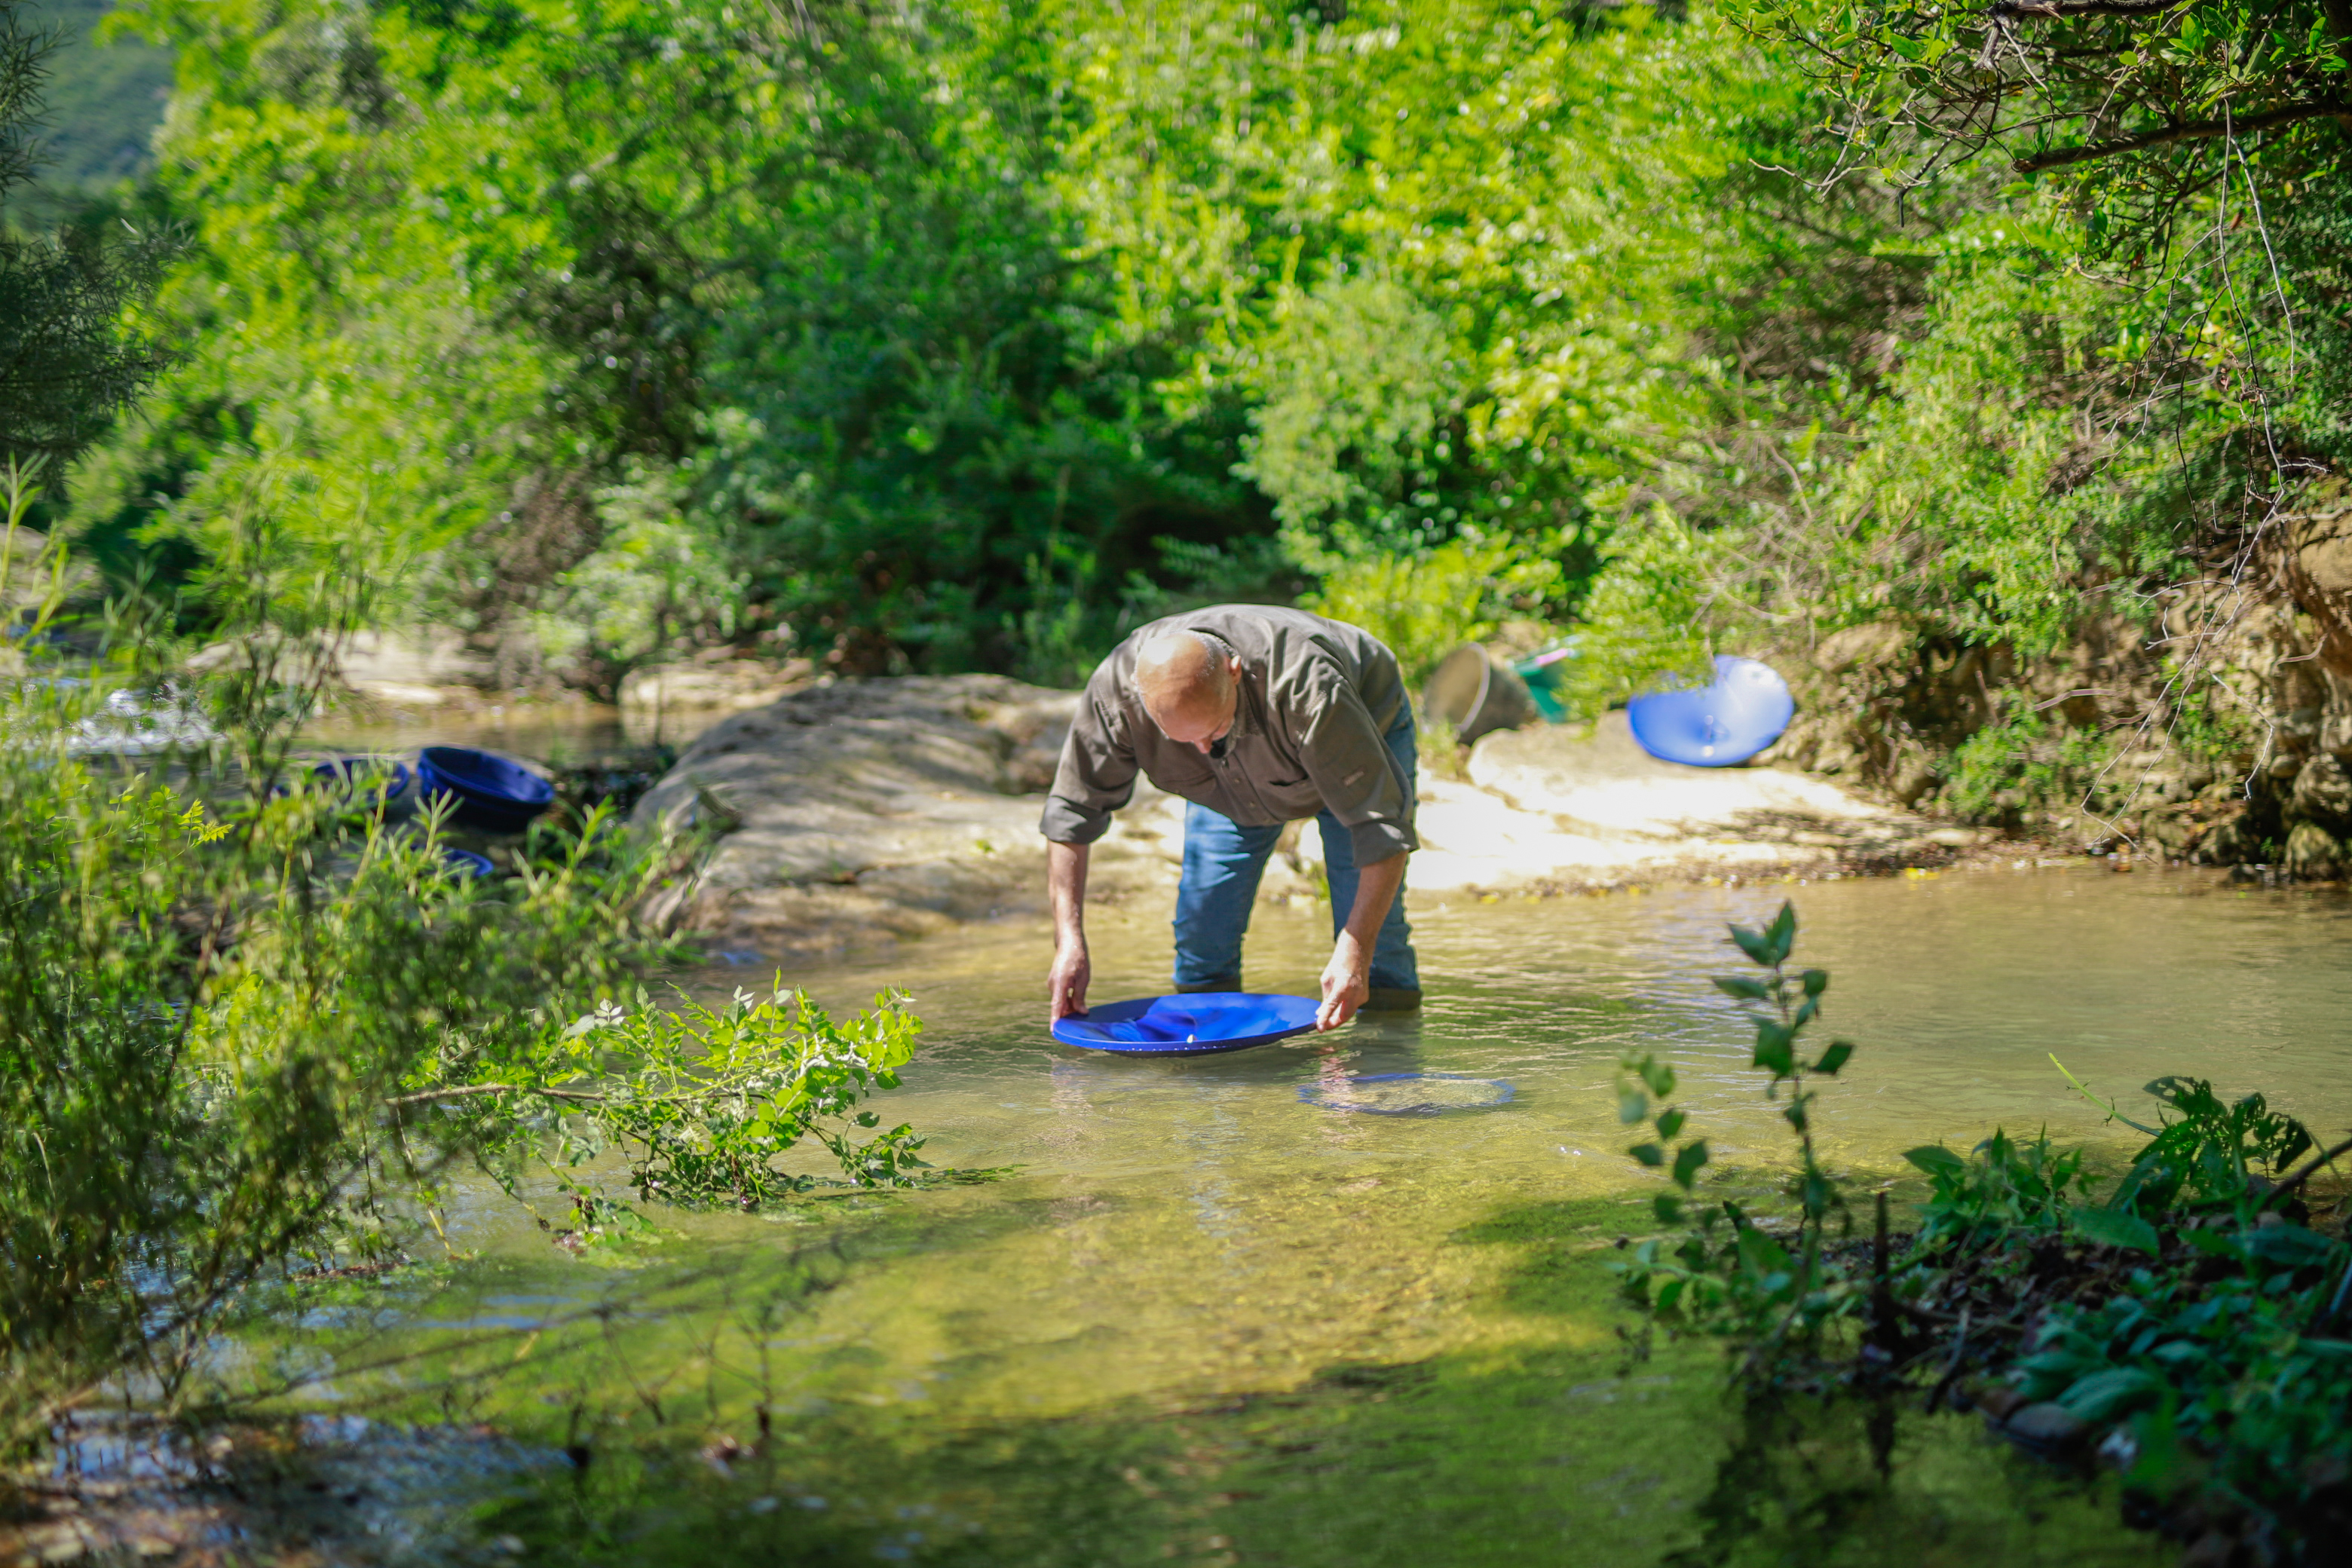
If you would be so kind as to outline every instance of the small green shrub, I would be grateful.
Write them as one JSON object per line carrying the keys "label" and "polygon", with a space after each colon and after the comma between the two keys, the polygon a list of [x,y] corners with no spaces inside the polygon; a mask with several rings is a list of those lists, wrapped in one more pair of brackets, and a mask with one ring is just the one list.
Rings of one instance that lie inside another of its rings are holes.
{"label": "small green shrub", "polygon": [[2096,731],[2054,727],[2044,716],[2028,710],[1987,725],[1960,743],[1941,763],[1946,782],[1940,799],[1960,817],[2018,824],[2032,815],[2079,808],[2096,790],[2097,776],[2115,753],[2115,742]]}
{"label": "small green shrub", "polygon": [[1574,716],[1589,720],[1661,683],[1705,684],[1712,679],[1715,654],[1728,651],[1740,596],[1727,581],[1739,556],[1741,541],[1735,530],[1696,530],[1661,508],[1644,524],[1627,527],[1611,545],[1605,563],[1579,615],[1578,656],[1566,671],[1558,694]]}
{"label": "small green shrub", "polygon": [[2073,1202],[2088,1194],[2081,1151],[2057,1151],[2043,1131],[2030,1142],[2012,1139],[2000,1130],[1964,1157],[1937,1144],[1910,1150],[1904,1157],[1927,1175],[1932,1187],[1914,1242],[1923,1250],[1959,1254],[1976,1251],[2025,1234],[2063,1231]]}
{"label": "small green shrub", "polygon": [[1781,1113],[1795,1136],[1799,1160],[1785,1189],[1796,1206],[1793,1226],[1769,1230],[1729,1200],[1693,1206],[1699,1175],[1712,1157],[1705,1139],[1685,1136],[1688,1114],[1670,1101],[1678,1083],[1672,1068],[1651,1053],[1625,1058],[1620,1089],[1620,1120],[1627,1125],[1648,1124],[1654,1136],[1628,1151],[1643,1167],[1664,1171],[1679,1191],[1654,1198],[1655,1215],[1664,1224],[1691,1226],[1678,1243],[1645,1239],[1620,1268],[1633,1297],[1671,1319],[1749,1342],[1749,1365],[1768,1369],[1796,1346],[1811,1344],[1857,1304],[1853,1283],[1823,1253],[1829,1220],[1849,1218],[1842,1184],[1821,1162],[1811,1130],[1816,1093],[1808,1078],[1837,1076],[1853,1056],[1853,1043],[1834,1039],[1810,1062],[1800,1047],[1806,1031],[1818,1018],[1830,976],[1820,969],[1791,975],[1784,969],[1798,931],[1794,906],[1787,902],[1763,931],[1733,926],[1732,941],[1766,975],[1717,977],[1715,985],[1747,1007],[1756,1035],[1751,1064],[1769,1074],[1768,1098],[1790,1091]]}

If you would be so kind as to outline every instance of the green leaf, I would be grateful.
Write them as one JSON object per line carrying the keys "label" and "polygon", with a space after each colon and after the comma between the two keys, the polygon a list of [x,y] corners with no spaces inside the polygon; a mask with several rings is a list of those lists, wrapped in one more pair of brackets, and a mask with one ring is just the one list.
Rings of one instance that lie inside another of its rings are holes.
{"label": "green leaf", "polygon": [[1739,1000],[1764,1001],[1769,998],[1769,989],[1764,983],[1748,978],[1718,976],[1713,978],[1713,984],[1725,994]]}
{"label": "green leaf", "polygon": [[1851,1058],[1855,1047],[1852,1042],[1844,1040],[1833,1040],[1828,1048],[1814,1065],[1811,1070],[1829,1076],[1835,1076]]}
{"label": "green leaf", "polygon": [[1672,1176],[1675,1182],[1685,1190],[1692,1189],[1697,1172],[1709,1162],[1709,1151],[1705,1140],[1696,1140],[1685,1145],[1677,1152],[1673,1164]]}
{"label": "green leaf", "polygon": [[2228,1232],[2191,1228],[2181,1233],[2181,1240],[2192,1250],[2210,1256],[2242,1261],[2244,1254],[2241,1237]]}
{"label": "green leaf", "polygon": [[1825,992],[1830,983],[1830,976],[1827,972],[1818,969],[1810,969],[1803,972],[1800,978],[1803,992],[1809,997],[1818,997]]}
{"label": "green leaf", "polygon": [[1757,1025],[1757,1037],[1752,1065],[1772,1070],[1777,1077],[1787,1077],[1792,1071],[1794,1030],[1771,1019],[1759,1019]]}
{"label": "green leaf", "polygon": [[1653,1196],[1654,1215],[1664,1225],[1679,1225],[1684,1222],[1685,1213],[1681,1199],[1670,1194],[1657,1194]]}
{"label": "green leaf", "polygon": [[1662,1146],[1654,1142],[1646,1142],[1632,1147],[1628,1152],[1633,1157],[1646,1167],[1658,1168],[1665,1163],[1665,1154]]}
{"label": "green leaf", "polygon": [[1965,1159],[1942,1146],[1921,1146],[1906,1152],[1904,1158],[1924,1172],[1931,1174],[1964,1173],[1967,1167]]}
{"label": "green leaf", "polygon": [[1769,956],[1763,962],[1776,966],[1784,962],[1792,949],[1798,927],[1797,919],[1792,901],[1785,901],[1765,934]]}
{"label": "green leaf", "polygon": [[1627,1125],[1638,1124],[1648,1117],[1649,1100],[1639,1089],[1629,1089],[1621,1090],[1618,1113],[1622,1123]]}
{"label": "green leaf", "polygon": [[1750,1225],[1739,1229],[1738,1250],[1743,1264],[1760,1274],[1783,1271],[1790,1268],[1792,1260],[1787,1250],[1759,1228]]}
{"label": "green leaf", "polygon": [[2164,1384],[2153,1374],[2142,1369],[2126,1367],[2105,1370],[2083,1377],[2068,1387],[2057,1401],[2070,1413],[2089,1423],[2104,1422],[2130,1408],[2153,1403],[2162,1394]]}
{"label": "green leaf", "polygon": [[2141,1251],[2151,1256],[2159,1255],[2162,1246],[2156,1231],[2147,1220],[2125,1211],[2107,1208],[2090,1208],[2077,1211],[2072,1215],[2075,1230],[2089,1240],[2101,1245]]}
{"label": "green leaf", "polygon": [[1657,1118],[1656,1127],[1659,1137],[1665,1141],[1671,1141],[1677,1137],[1687,1118],[1685,1112],[1678,1109],[1666,1110]]}
{"label": "green leaf", "polygon": [[2289,1224],[2273,1226],[2257,1226],[2244,1239],[2245,1251],[2268,1262],[2294,1268],[2325,1262],[2340,1252],[2341,1245],[2301,1226]]}
{"label": "green leaf", "polygon": [[1670,1065],[1652,1055],[1645,1055],[1635,1070],[1654,1096],[1664,1099],[1673,1094],[1675,1084],[1675,1076]]}

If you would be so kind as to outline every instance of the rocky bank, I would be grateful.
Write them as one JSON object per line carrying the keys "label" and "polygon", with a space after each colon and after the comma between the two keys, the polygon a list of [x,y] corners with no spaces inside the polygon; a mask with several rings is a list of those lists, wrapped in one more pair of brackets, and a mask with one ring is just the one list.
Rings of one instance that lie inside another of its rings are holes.
{"label": "rocky bank", "polygon": [[[639,825],[709,830],[708,854],[656,902],[656,917],[724,951],[799,960],[939,931],[962,921],[1043,912],[1045,853],[1036,821],[1077,696],[991,676],[844,680],[813,687],[721,720],[702,733],[635,810]],[[1407,886],[1421,897],[1574,890],[1711,874],[1757,874],[1814,867],[1941,863],[1985,836],[1897,810],[1844,786],[1780,766],[1696,770],[1654,761],[1635,747],[1619,712],[1592,729],[1539,727],[1484,737],[1454,778],[1422,773],[1419,852]],[[1094,853],[1088,897],[1098,903],[1167,895],[1179,874],[1182,803],[1143,784]],[[1321,897],[1319,840],[1311,822],[1286,832],[1261,891],[1266,900]]]}

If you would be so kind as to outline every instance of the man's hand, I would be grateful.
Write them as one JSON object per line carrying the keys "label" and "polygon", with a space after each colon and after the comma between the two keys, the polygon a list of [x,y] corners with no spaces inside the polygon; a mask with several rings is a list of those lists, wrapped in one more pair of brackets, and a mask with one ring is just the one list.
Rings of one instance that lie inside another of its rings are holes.
{"label": "man's hand", "polygon": [[1049,1024],[1068,1016],[1082,1016],[1087,1012],[1086,998],[1090,977],[1090,956],[1083,938],[1058,945],[1049,974]]}
{"label": "man's hand", "polygon": [[1357,941],[1352,931],[1343,931],[1335,944],[1333,953],[1321,976],[1322,1001],[1317,1014],[1315,1026],[1318,1032],[1331,1030],[1348,1023],[1369,997],[1369,952]]}
{"label": "man's hand", "polygon": [[1087,991],[1090,978],[1090,960],[1085,934],[1083,912],[1089,849],[1087,845],[1048,841],[1048,886],[1055,929],[1056,952],[1049,974],[1049,1025],[1067,1016],[1085,1014]]}
{"label": "man's hand", "polygon": [[1321,978],[1322,998],[1315,1024],[1318,1031],[1332,1030],[1349,1022],[1370,997],[1369,966],[1380,931],[1403,879],[1408,856],[1401,852],[1360,868],[1354,902]]}

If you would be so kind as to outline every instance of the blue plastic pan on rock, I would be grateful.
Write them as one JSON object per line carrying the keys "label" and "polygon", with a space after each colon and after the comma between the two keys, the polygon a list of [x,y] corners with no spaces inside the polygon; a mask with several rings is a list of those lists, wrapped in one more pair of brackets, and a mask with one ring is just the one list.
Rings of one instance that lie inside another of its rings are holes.
{"label": "blue plastic pan on rock", "polygon": [[459,824],[490,833],[519,833],[552,804],[554,793],[551,783],[505,758],[470,748],[437,746],[422,750],[417,769],[420,794],[428,801],[446,795],[456,802],[454,819]]}
{"label": "blue plastic pan on rock", "polygon": [[1728,766],[1747,761],[1776,741],[1794,716],[1794,700],[1785,682],[1771,668],[1754,660],[1720,655],[1715,661],[1716,679],[1708,687],[1657,692],[1634,699],[1626,709],[1633,735],[1645,752],[1664,761],[1705,767]]}
{"label": "blue plastic pan on rock", "polygon": [[445,870],[451,875],[478,879],[492,875],[495,869],[494,863],[487,857],[478,853],[446,846],[441,852]]}
{"label": "blue plastic pan on rock", "polygon": [[1283,994],[1232,993],[1199,993],[1144,998],[1097,1005],[1083,1016],[1067,1016],[1053,1024],[1054,1037],[1065,1045],[1129,1055],[1181,1057],[1239,1049],[1297,1035],[1312,1027],[1319,1003],[1310,998]]}
{"label": "blue plastic pan on rock", "polygon": [[346,798],[344,803],[355,808],[373,811],[381,804],[390,815],[399,815],[413,806],[415,797],[412,786],[415,778],[406,764],[362,756],[345,756],[315,763],[310,771],[315,787],[338,789]]}

